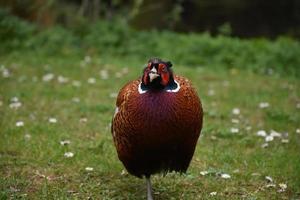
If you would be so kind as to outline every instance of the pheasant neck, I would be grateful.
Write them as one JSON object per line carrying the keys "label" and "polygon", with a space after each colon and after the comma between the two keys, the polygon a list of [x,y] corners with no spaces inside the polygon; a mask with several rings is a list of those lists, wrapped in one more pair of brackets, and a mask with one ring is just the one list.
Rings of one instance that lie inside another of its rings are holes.
{"label": "pheasant neck", "polygon": [[162,79],[158,78],[154,80],[149,84],[147,84],[147,85],[142,82],[141,83],[140,88],[142,91],[155,90],[157,91],[162,90],[175,90],[178,86],[178,85],[175,80],[174,82],[173,76],[172,78],[171,76],[169,83],[165,86],[160,83]]}

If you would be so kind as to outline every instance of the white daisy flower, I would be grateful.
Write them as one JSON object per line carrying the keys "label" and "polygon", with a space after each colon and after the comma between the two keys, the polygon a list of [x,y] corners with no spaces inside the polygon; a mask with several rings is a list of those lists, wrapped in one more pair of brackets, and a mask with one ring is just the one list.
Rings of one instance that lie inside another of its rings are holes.
{"label": "white daisy flower", "polygon": [[232,127],[230,130],[231,133],[238,133],[239,131],[239,129],[237,128]]}
{"label": "white daisy flower", "polygon": [[16,124],[17,127],[21,127],[24,126],[24,122],[22,121],[17,121]]}
{"label": "white daisy flower", "polygon": [[17,109],[22,106],[22,103],[20,102],[13,102],[9,104],[9,107],[12,109]]}
{"label": "white daisy flower", "polygon": [[267,108],[271,105],[267,102],[260,102],[259,104],[259,108],[263,109],[266,108]]}
{"label": "white daisy flower", "polygon": [[203,176],[204,176],[206,175],[210,173],[207,171],[202,171],[199,173]]}
{"label": "white daisy flower", "polygon": [[90,78],[89,78],[87,82],[90,84],[95,84],[96,83],[96,79],[92,77]]}
{"label": "white daisy flower", "polygon": [[237,119],[233,118],[232,120],[231,118],[231,122],[237,124],[239,123],[239,119]]}
{"label": "white daisy flower", "polygon": [[80,118],[79,122],[80,121],[81,123],[85,123],[89,120],[86,118]]}
{"label": "white daisy flower", "polygon": [[64,155],[64,157],[69,158],[73,157],[74,155],[74,153],[70,152],[66,152]]}
{"label": "white daisy flower", "polygon": [[278,192],[285,192],[287,188],[287,184],[283,183],[281,183],[279,184],[280,190],[279,188]]}
{"label": "white daisy flower", "polygon": [[31,139],[31,135],[27,133],[27,134],[24,135],[24,138],[27,140]]}
{"label": "white daisy flower", "polygon": [[210,192],[210,196],[216,196],[217,194],[217,192],[213,191],[215,192]]}
{"label": "white daisy flower", "polygon": [[217,138],[217,137],[213,135],[209,138],[211,138],[211,140],[216,140]]}
{"label": "white daisy flower", "polygon": [[88,171],[92,171],[95,170],[91,167],[86,167],[85,170]]}
{"label": "white daisy flower", "polygon": [[265,137],[267,136],[267,134],[265,130],[261,130],[257,131],[256,135],[258,136]]}
{"label": "white daisy flower", "polygon": [[42,77],[42,79],[44,82],[48,82],[52,80],[55,76],[54,74],[50,73],[46,74]]}
{"label": "white daisy flower", "polygon": [[269,182],[273,182],[273,179],[269,176],[265,176],[265,179]]}
{"label": "white daisy flower", "polygon": [[215,90],[211,89],[209,89],[208,92],[208,96],[214,96],[215,94]]}
{"label": "white daisy flower", "polygon": [[272,184],[268,184],[267,183],[266,188],[272,188],[270,187],[275,188],[276,186],[276,184],[270,183]]}
{"label": "white daisy flower", "polygon": [[81,86],[81,82],[76,80],[73,80],[72,83],[73,86],[76,87],[80,87]]}
{"label": "white daisy flower", "polygon": [[50,118],[48,119],[49,123],[57,123],[57,119],[55,118]]}
{"label": "white daisy flower", "polygon": [[289,140],[287,139],[282,139],[281,142],[282,143],[287,144],[285,143],[289,143]]}
{"label": "white daisy flower", "polygon": [[225,174],[221,174],[221,178],[226,179],[230,179],[232,177],[228,174],[224,173]]}
{"label": "white daisy flower", "polygon": [[70,140],[64,140],[60,141],[60,143],[63,147],[65,145],[69,145],[70,144]]}
{"label": "white daisy flower", "polygon": [[109,78],[108,71],[106,69],[102,69],[101,71],[100,69],[100,75],[101,79],[105,80]]}
{"label": "white daisy flower", "polygon": [[69,79],[63,76],[59,75],[57,78],[57,81],[60,83],[66,83],[70,80]]}
{"label": "white daisy flower", "polygon": [[273,130],[270,131],[270,136],[275,137],[282,137],[282,134]]}
{"label": "white daisy flower", "polygon": [[11,74],[9,70],[5,68],[5,69],[2,70],[2,74],[3,78],[7,78],[11,76]]}
{"label": "white daisy flower", "polygon": [[250,175],[252,176],[260,176],[262,174],[255,172]]}
{"label": "white daisy flower", "polygon": [[262,148],[266,148],[270,145],[267,143],[265,143],[261,145]]}
{"label": "white daisy flower", "polygon": [[232,110],[232,114],[237,115],[241,114],[240,113],[240,109],[239,108],[235,108]]}
{"label": "white daisy flower", "polygon": [[9,100],[12,102],[19,102],[19,101],[18,97],[13,97]]}
{"label": "white daisy flower", "polygon": [[73,97],[72,100],[74,103],[79,103],[80,101],[81,100],[77,97]]}
{"label": "white daisy flower", "polygon": [[269,135],[265,137],[265,141],[268,142],[270,142],[274,140],[274,137],[270,135]]}
{"label": "white daisy flower", "polygon": [[90,63],[91,61],[91,57],[89,56],[85,56],[84,59],[85,64],[86,63]]}

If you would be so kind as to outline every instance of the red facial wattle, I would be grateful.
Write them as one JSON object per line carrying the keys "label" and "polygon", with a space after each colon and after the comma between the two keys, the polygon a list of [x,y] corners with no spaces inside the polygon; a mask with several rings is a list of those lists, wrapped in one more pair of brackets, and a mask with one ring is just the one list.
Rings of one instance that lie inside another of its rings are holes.
{"label": "red facial wattle", "polygon": [[167,69],[167,66],[164,64],[159,64],[158,69],[159,72],[161,77],[161,83],[163,86],[167,86],[167,83],[168,85],[170,79],[170,75]]}

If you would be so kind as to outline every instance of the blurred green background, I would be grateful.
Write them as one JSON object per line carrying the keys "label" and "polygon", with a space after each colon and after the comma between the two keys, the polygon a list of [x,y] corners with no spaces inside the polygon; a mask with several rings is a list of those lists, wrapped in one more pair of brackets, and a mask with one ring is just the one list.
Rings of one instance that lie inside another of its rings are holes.
{"label": "blurred green background", "polygon": [[200,65],[229,68],[244,68],[263,73],[272,72],[299,76],[300,55],[299,40],[300,4],[298,0],[254,1],[246,1],[224,0],[215,1],[177,0],[156,1],[144,0],[126,1],[114,0],[110,1],[96,0],[49,0],[45,1],[39,0],[13,0],[0,2],[0,53],[5,54],[22,49],[34,51],[48,55],[57,55],[78,54],[82,56],[86,54],[93,54],[101,57],[110,56],[144,61],[148,57],[157,56],[170,59],[176,63],[194,66]]}

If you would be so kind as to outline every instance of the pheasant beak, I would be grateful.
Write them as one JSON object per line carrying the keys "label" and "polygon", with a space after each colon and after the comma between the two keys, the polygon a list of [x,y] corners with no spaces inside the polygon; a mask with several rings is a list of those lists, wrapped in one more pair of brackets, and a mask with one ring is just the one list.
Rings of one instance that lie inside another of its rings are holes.
{"label": "pheasant beak", "polygon": [[149,73],[150,82],[151,82],[155,79],[160,76],[157,72],[156,68],[154,66],[151,71]]}

